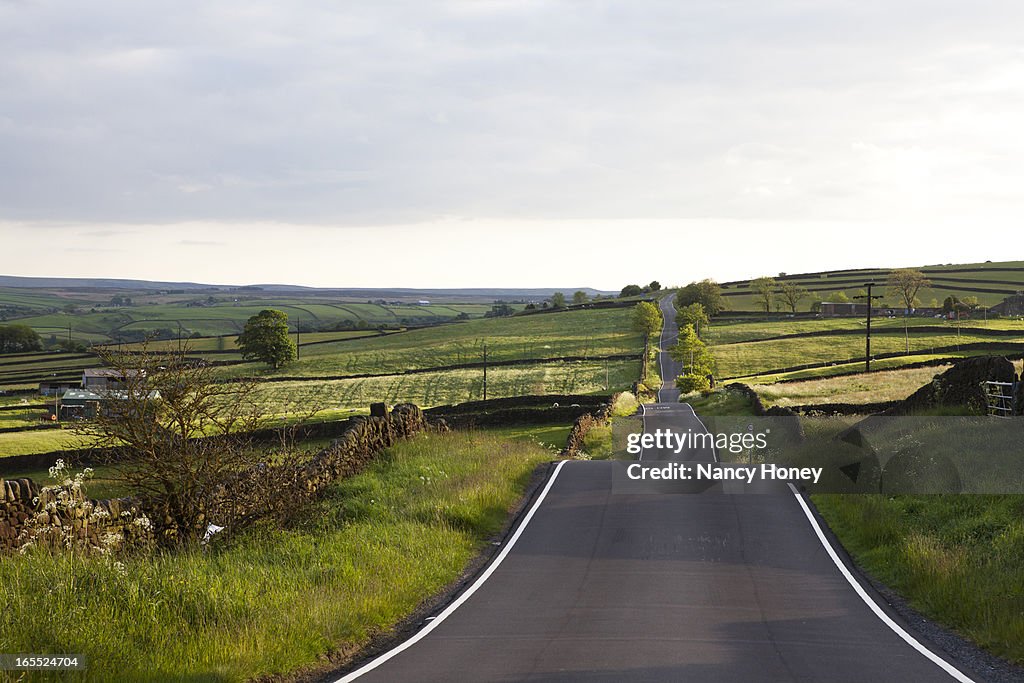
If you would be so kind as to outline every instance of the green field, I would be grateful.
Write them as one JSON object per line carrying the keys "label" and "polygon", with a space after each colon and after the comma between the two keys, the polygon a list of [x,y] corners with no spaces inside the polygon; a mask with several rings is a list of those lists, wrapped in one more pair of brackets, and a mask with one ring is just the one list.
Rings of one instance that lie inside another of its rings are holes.
{"label": "green field", "polygon": [[904,399],[922,386],[930,382],[935,375],[949,369],[949,365],[898,370],[884,370],[867,374],[860,373],[827,378],[777,384],[751,384],[752,388],[760,395],[764,404],[785,406],[836,402],[857,404],[879,402]]}
{"label": "green field", "polygon": [[[795,338],[739,343],[715,346],[713,350],[718,366],[718,375],[722,377],[743,377],[808,364],[827,364],[864,357],[864,340],[861,336],[844,335],[837,336]],[[996,339],[975,333],[956,334],[947,330],[918,332],[911,328],[909,336],[909,347],[912,352],[934,354],[936,349],[961,345],[980,342],[997,342],[1005,352],[1024,352],[1024,332],[1018,337],[1004,337]],[[872,354],[903,353],[907,343],[901,330],[888,334],[872,334]],[[995,348],[984,353],[998,353]]]}
{"label": "green field", "polygon": [[[923,306],[940,305],[945,298],[951,295],[959,297],[976,296],[981,304],[990,306],[1001,302],[1004,298],[1024,289],[1024,270],[1011,270],[1024,268],[1021,262],[1000,262],[980,264],[958,264],[943,266],[925,266],[917,268],[932,280],[933,286],[920,290],[918,297]],[[840,290],[850,297],[860,294],[865,282],[876,282],[882,286],[874,291],[884,297],[878,304],[887,307],[899,307],[899,297],[888,293],[885,285],[890,269],[872,269],[859,271],[833,271],[816,274],[792,274],[784,281],[795,283],[811,291],[811,296],[801,302],[798,311],[807,311],[812,302],[826,300],[830,294]],[[750,280],[723,283],[727,305],[730,310],[759,310],[757,302],[750,289]],[[971,289],[999,290],[994,292],[978,292]],[[779,278],[777,273],[766,273],[765,275]],[[948,272],[952,270],[965,270],[969,272]]]}
{"label": "green field", "polygon": [[[48,344],[69,339],[85,343],[101,343],[121,340],[136,341],[144,334],[160,332],[166,339],[181,335],[210,337],[239,334],[247,319],[263,309],[272,308],[286,312],[294,330],[299,324],[311,331],[347,325],[353,328],[400,327],[410,325],[432,325],[462,317],[481,318],[492,309],[491,303],[443,301],[422,305],[406,302],[372,303],[320,292],[285,294],[270,291],[265,294],[203,290],[164,294],[151,291],[99,290],[90,291],[0,288],[0,320],[32,326]],[[132,306],[111,306],[111,296],[131,296]],[[521,310],[524,304],[509,304],[516,310]]]}
{"label": "green field", "polygon": [[485,344],[489,362],[577,357],[602,357],[610,355],[640,353],[643,340],[630,327],[630,309],[589,309],[539,315],[469,321],[409,331],[401,333],[334,343],[318,344],[303,350],[302,358],[275,372],[264,366],[254,363],[229,367],[224,371],[227,376],[256,375],[261,376],[314,377],[388,373],[482,362]]}
{"label": "green field", "polygon": [[[343,408],[365,408],[370,402],[381,401],[389,403],[411,402],[424,407],[459,403],[483,398],[483,370],[475,368],[402,375],[339,380],[268,382],[260,385],[260,394],[268,411],[277,412],[288,406],[294,413],[306,408],[330,409]],[[488,399],[543,394],[602,394],[629,389],[639,376],[640,365],[638,361],[588,361],[496,367],[488,369]]]}

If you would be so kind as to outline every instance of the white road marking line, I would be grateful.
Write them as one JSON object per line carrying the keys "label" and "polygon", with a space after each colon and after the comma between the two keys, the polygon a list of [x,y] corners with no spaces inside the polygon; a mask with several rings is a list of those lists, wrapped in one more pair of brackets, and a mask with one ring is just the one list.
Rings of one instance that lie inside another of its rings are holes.
{"label": "white road marking line", "polygon": [[909,645],[927,658],[960,683],[976,683],[973,680],[930,650],[889,617],[867,593],[841,560],[823,532],[817,521],[795,486],[788,484],[819,540],[834,563],[860,598],[864,601],[876,616]]}
{"label": "white road marking line", "polygon": [[[684,403],[691,411],[694,417],[702,427],[705,431],[705,433],[710,433],[710,432],[704,423],[700,419],[697,415],[695,411],[689,403]],[[714,462],[719,462],[716,449],[713,444],[711,448]]]}
{"label": "white road marking line", "polygon": [[554,472],[539,496],[505,546],[482,574],[478,577],[474,583],[444,610],[410,638],[394,648],[380,655],[358,669],[336,680],[335,683],[348,683],[373,670],[420,641],[447,618],[482,586],[504,560],[516,543],[555,482],[560,471],[567,461],[562,460],[556,467]]}
{"label": "white road marking line", "polygon": [[[641,404],[642,418],[642,429],[641,434],[646,433],[646,409],[644,404]],[[640,441],[641,449],[640,453],[638,457],[638,461],[642,461],[644,448],[642,438]],[[660,389],[659,392],[660,395]]]}

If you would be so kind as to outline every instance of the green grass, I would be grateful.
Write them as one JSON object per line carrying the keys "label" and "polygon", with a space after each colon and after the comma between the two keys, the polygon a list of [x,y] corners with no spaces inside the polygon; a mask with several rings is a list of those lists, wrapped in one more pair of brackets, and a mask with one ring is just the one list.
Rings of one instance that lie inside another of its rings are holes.
{"label": "green grass", "polygon": [[71,431],[63,429],[49,429],[45,430],[19,431],[4,433],[0,433],[0,464],[5,456],[20,455],[43,453],[84,447],[87,440]]}
{"label": "green grass", "polygon": [[868,572],[906,597],[917,610],[953,629],[992,652],[1018,663],[1024,663],[1024,496],[987,496],[983,495],[929,496],[832,495],[814,495],[814,503],[844,546]]}
{"label": "green grass", "polygon": [[[524,440],[508,440],[481,432],[424,436],[394,447],[366,472],[332,486],[301,523],[288,530],[261,528],[246,533],[226,547],[126,558],[123,575],[103,559],[33,554],[0,562],[0,640],[10,652],[78,652],[89,657],[90,669],[67,679],[96,681],[241,680],[317,664],[320,656],[361,646],[372,634],[387,630],[456,578],[468,562],[501,527],[537,465],[551,458],[550,451]],[[45,680],[31,674],[25,680]]]}
{"label": "green grass", "polygon": [[741,393],[720,389],[707,393],[685,398],[685,402],[689,403],[697,414],[703,418],[707,416],[750,416],[754,414],[750,402]]}
{"label": "green grass", "polygon": [[[716,320],[705,330],[704,335],[710,344],[726,344],[772,338],[776,336],[819,331],[857,331],[863,334],[867,324],[863,317],[851,318],[781,319],[777,318],[754,320],[736,318]],[[935,333],[956,334],[956,323],[932,318],[913,317],[905,318],[876,318],[872,322],[872,332],[884,335],[903,335],[904,322],[911,328],[937,328],[933,331],[918,329],[917,334]],[[1024,321],[1010,319],[961,320],[962,332],[972,328],[987,330],[1015,330],[1024,335]],[[991,340],[996,341],[1007,338],[992,336]]]}
{"label": "green grass", "polygon": [[[1001,302],[1004,297],[1024,288],[1024,272],[1000,269],[1020,268],[1020,261],[979,264],[954,264],[946,266],[927,266],[919,268],[928,276],[933,276],[934,287],[924,288],[917,295],[926,307],[931,305],[934,298],[940,306],[944,298],[951,295],[963,296],[976,296],[982,304],[991,305]],[[898,296],[890,295],[885,285],[890,269],[872,269],[859,271],[833,271],[822,274],[797,275],[786,281],[795,282],[808,289],[828,288],[828,291],[815,292],[801,303],[799,310],[806,311],[814,300],[824,300],[834,290],[840,288],[850,297],[857,295],[865,282],[872,281],[883,285],[874,291],[884,296],[880,303],[893,308],[898,304]],[[730,284],[725,290],[727,305],[734,310],[757,310],[757,303],[749,288],[749,280]],[[970,292],[967,288],[999,289],[1005,293]],[[987,283],[958,282],[971,279],[991,281]],[[946,270],[965,269],[971,271],[964,273],[951,273]]]}
{"label": "green grass", "polygon": [[630,309],[591,309],[541,315],[470,321],[409,331],[404,333],[317,345],[303,350],[302,358],[276,371],[255,363],[225,368],[225,374],[237,376],[245,374],[323,377],[356,374],[374,374],[482,362],[485,343],[490,362],[581,356],[597,357],[618,354],[638,353],[642,347],[641,337],[630,328]]}
{"label": "green grass", "polygon": [[[259,391],[266,407],[272,411],[289,404],[305,407],[334,408],[365,408],[370,402],[381,401],[390,403],[411,402],[424,407],[459,403],[482,399],[483,369],[474,368],[393,376],[352,379],[273,382],[261,384]],[[583,361],[579,362],[497,367],[488,369],[488,399],[541,394],[594,394],[611,393],[629,388],[639,375],[639,361],[624,361],[598,362]]]}
{"label": "green grass", "polygon": [[[864,339],[858,336],[827,336],[739,343],[714,346],[712,350],[718,365],[718,375],[722,377],[737,377],[808,364],[824,364],[864,357]],[[1019,337],[994,339],[980,335],[964,333],[959,336],[955,333],[915,333],[912,327],[909,337],[910,352],[933,353],[933,349],[980,342],[991,342],[995,341],[1019,352],[1024,346],[1024,330]],[[892,335],[872,334],[872,354],[904,353],[906,343],[902,333]],[[984,353],[994,353],[990,350]]]}
{"label": "green grass", "polygon": [[[190,306],[194,302],[205,302],[209,292],[194,292],[175,295],[161,295],[151,292],[129,292],[136,305],[125,307],[109,307],[109,296],[94,294],[88,297],[68,292],[51,293],[44,290],[23,290],[0,288],[0,308],[11,321],[32,326],[45,340],[51,335],[64,340],[70,327],[74,339],[84,342],[107,342],[116,339],[121,332],[151,332],[157,330],[183,331],[185,335],[195,334],[207,337],[238,334],[249,317],[266,308],[275,308],[288,314],[293,325],[300,320],[309,325],[321,328],[348,322],[355,325],[373,327],[379,325],[394,327],[409,324],[434,324],[465,315],[479,319],[492,308],[490,304],[446,302],[422,306],[407,304],[384,305],[352,301],[322,293],[287,296],[254,296],[250,293],[234,295],[224,292],[212,293],[218,301],[210,305]],[[61,310],[70,302],[80,307],[74,313]],[[515,310],[523,305],[512,305]]]}
{"label": "green grass", "polygon": [[753,384],[752,388],[757,391],[766,406],[776,405],[785,406],[822,403],[869,403],[904,399],[922,386],[930,382],[935,375],[949,369],[949,365],[943,366],[861,373],[827,378],[777,384]]}

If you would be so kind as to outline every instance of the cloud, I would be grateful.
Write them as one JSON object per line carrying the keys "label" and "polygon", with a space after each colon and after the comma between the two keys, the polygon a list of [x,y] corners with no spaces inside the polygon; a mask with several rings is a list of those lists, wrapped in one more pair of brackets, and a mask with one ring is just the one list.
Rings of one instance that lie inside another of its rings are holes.
{"label": "cloud", "polygon": [[610,220],[689,221],[706,218],[776,225],[849,221],[926,223],[938,216],[977,221],[1021,215],[1024,96],[1024,55],[1016,29],[1024,18],[1024,4],[1001,0],[974,7],[948,0],[877,2],[782,0],[767,2],[649,0],[588,6],[530,0],[340,3],[242,1],[135,3],[113,0],[83,3],[0,3],[0,220],[122,226],[275,222],[300,227],[425,226],[470,217],[486,222]]}

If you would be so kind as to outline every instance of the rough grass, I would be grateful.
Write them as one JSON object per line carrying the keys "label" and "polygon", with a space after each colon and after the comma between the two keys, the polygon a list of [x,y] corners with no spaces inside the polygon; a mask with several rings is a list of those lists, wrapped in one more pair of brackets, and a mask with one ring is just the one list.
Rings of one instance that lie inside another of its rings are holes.
{"label": "rough grass", "polygon": [[845,375],[836,377],[778,384],[755,384],[751,387],[759,394],[765,404],[785,406],[822,403],[868,403],[904,399],[951,366],[940,366]]}
{"label": "rough grass", "polygon": [[280,673],[316,663],[322,654],[358,646],[372,634],[392,627],[424,600],[455,579],[472,556],[501,527],[537,465],[551,458],[551,452],[526,440],[510,440],[479,432],[423,436],[393,448],[366,472],[334,485],[294,529],[260,528],[244,534],[226,547],[126,558],[122,573],[103,559],[35,554],[0,561],[0,641],[9,652],[75,652],[87,655],[91,666],[79,679],[148,681],[187,680],[241,681],[261,674]]}
{"label": "rough grass", "polygon": [[961,633],[988,650],[1018,663],[1024,662],[1024,496],[889,496],[865,495],[818,495],[813,498],[825,520],[864,569],[906,597],[916,609]]}

